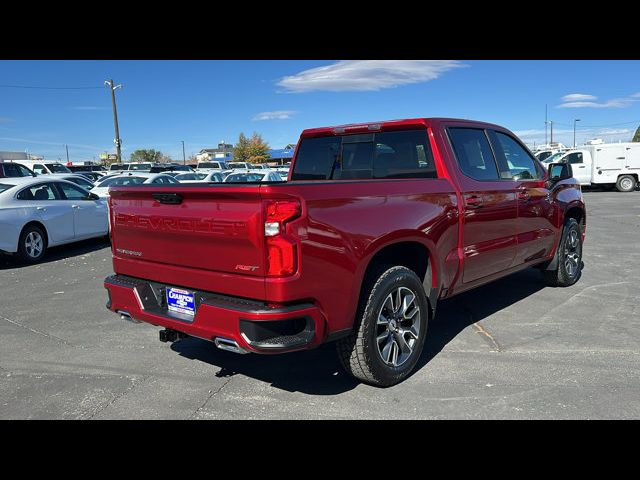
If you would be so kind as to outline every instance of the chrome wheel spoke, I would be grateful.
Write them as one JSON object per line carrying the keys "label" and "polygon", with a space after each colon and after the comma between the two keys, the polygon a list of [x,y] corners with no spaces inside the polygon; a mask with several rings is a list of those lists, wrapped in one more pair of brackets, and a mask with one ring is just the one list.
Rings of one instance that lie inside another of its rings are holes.
{"label": "chrome wheel spoke", "polygon": [[378,345],[383,341],[388,340],[390,335],[390,334],[387,329],[377,336],[377,341]]}
{"label": "chrome wheel spoke", "polygon": [[389,324],[389,320],[381,311],[378,316],[377,325],[387,325]]}
{"label": "chrome wheel spoke", "polygon": [[383,360],[387,363],[391,362],[392,353],[393,347],[394,349],[395,342],[392,335],[388,335],[387,341],[381,351],[382,356]]}

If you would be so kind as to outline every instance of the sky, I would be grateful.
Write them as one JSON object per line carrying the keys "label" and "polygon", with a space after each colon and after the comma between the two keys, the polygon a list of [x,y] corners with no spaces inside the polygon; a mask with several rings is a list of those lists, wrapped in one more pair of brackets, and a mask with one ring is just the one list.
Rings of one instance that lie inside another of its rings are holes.
{"label": "sky", "polygon": [[260,133],[273,149],[297,142],[300,132],[306,128],[417,117],[454,117],[486,121],[508,127],[530,146],[545,142],[545,104],[554,129],[554,140],[572,146],[574,119],[578,144],[593,138],[603,138],[606,142],[629,141],[640,124],[640,61],[570,61],[388,60],[342,61],[338,60],[174,61],[65,61],[50,60],[44,61],[0,61],[0,151],[26,151],[52,159],[66,160],[65,143],[72,161],[91,160],[106,152],[115,152],[111,98],[105,79],[124,86],[116,91],[119,125],[125,159],[133,150],[154,148],[181,161],[183,140],[187,158],[205,148],[216,147],[219,142],[236,143],[239,133]]}

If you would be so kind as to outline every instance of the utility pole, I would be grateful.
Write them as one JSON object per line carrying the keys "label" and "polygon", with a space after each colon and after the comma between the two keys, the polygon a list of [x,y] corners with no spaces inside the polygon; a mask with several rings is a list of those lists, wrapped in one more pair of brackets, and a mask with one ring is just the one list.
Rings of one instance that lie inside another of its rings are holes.
{"label": "utility pole", "polygon": [[117,114],[117,110],[115,96],[115,89],[122,88],[122,84],[114,85],[113,79],[104,82],[110,89],[112,102],[114,121],[115,137],[114,142],[116,146],[117,160],[118,164],[122,162],[121,155],[121,140],[120,140],[118,123]]}
{"label": "utility pole", "polygon": [[186,165],[186,160],[185,149],[185,145],[184,140],[180,141],[182,142],[183,158],[183,164]]}
{"label": "utility pole", "polygon": [[68,146],[69,145],[65,144],[66,152],[67,164],[69,164],[69,157]]}
{"label": "utility pole", "polygon": [[582,120],[578,119],[574,119],[574,124],[573,147],[575,150],[576,146],[576,123]]}
{"label": "utility pole", "polygon": [[547,134],[547,128],[548,120],[547,115],[548,111],[547,104],[545,104],[545,145],[549,144],[548,143]]}
{"label": "utility pole", "polygon": [[553,121],[550,120],[549,122],[550,126],[550,143],[553,144]]}

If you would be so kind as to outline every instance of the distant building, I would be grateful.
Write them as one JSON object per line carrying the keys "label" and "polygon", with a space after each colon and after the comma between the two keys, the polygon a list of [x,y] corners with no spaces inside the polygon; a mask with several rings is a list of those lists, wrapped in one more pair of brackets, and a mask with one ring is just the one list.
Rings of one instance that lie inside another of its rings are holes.
{"label": "distant building", "polygon": [[282,149],[273,149],[268,151],[270,157],[268,163],[273,164],[279,164],[279,165],[290,162],[292,159],[295,148],[295,144],[288,144]]}
{"label": "distant building", "polygon": [[221,160],[230,161],[233,159],[233,144],[228,144],[221,140],[217,148],[208,148],[202,149],[196,156],[197,161]]}
{"label": "distant building", "polygon": [[0,151],[0,161],[9,160],[39,160],[43,159],[43,157],[35,155],[30,154],[26,152]]}

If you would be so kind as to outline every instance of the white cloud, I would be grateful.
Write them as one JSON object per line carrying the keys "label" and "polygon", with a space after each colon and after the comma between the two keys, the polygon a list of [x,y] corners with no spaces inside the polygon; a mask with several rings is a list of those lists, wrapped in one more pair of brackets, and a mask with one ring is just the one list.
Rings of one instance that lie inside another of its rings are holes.
{"label": "white cloud", "polygon": [[640,92],[621,98],[616,98],[602,102],[598,102],[598,97],[593,95],[576,93],[566,95],[561,98],[562,103],[556,106],[556,108],[624,108],[628,107],[640,97]]}
{"label": "white cloud", "polygon": [[278,110],[280,111],[261,112],[255,115],[251,120],[255,121],[274,120],[275,119],[279,120],[288,119],[297,112],[290,110]]}
{"label": "white cloud", "polygon": [[385,88],[396,87],[402,85],[429,81],[437,78],[449,70],[468,66],[458,61],[439,60],[348,60],[334,63],[330,65],[309,69],[295,75],[283,77],[277,84],[288,92],[297,93],[316,91],[375,91]]}
{"label": "white cloud", "polygon": [[561,98],[562,102],[572,102],[589,101],[593,101],[597,100],[597,97],[592,95],[575,93],[576,94],[570,94],[566,95]]}

